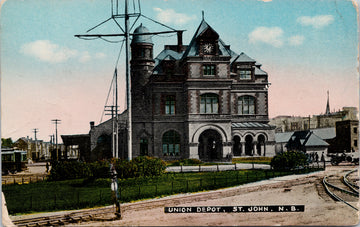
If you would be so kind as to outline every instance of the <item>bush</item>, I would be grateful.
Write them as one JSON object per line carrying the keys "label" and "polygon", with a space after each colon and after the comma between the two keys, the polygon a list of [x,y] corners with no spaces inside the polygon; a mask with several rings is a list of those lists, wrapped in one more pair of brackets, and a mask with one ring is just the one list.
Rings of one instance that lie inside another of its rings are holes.
{"label": "bush", "polygon": [[273,169],[278,170],[290,170],[302,167],[308,164],[307,161],[307,157],[304,152],[298,151],[289,151],[285,152],[282,152],[278,154],[272,159],[270,164]]}
{"label": "bush", "polygon": [[117,172],[117,177],[121,179],[131,178],[134,177],[138,177],[139,175],[138,171],[138,167],[131,161],[119,159],[113,159],[113,163]]}
{"label": "bush", "polygon": [[91,163],[72,161],[54,162],[49,175],[48,180],[53,181],[74,179],[87,178],[91,181],[92,180],[100,178],[110,178],[110,163],[113,163],[117,172],[117,177],[120,179],[124,179],[138,177],[147,177],[158,176],[164,173],[166,168],[166,163],[162,160],[158,158],[151,157],[145,156],[140,156],[130,161],[126,160],[117,159],[113,159],[109,161],[99,161]]}
{"label": "bush", "polygon": [[145,156],[139,156],[129,162],[130,161],[124,160],[114,160],[115,167],[118,174],[118,178],[124,178],[122,179],[137,177],[143,177],[156,176],[160,175],[164,173],[166,168],[166,163],[162,160],[158,158],[151,157]]}
{"label": "bush", "polygon": [[84,162],[72,161],[63,161],[61,162],[54,162],[52,163],[52,167],[50,173],[47,180],[54,181],[73,179],[86,178],[92,176],[92,173],[89,167],[89,165]]}
{"label": "bush", "polygon": [[110,165],[108,161],[95,161],[97,162],[90,163],[88,164],[92,174],[93,179],[94,178],[109,178],[110,176]]}

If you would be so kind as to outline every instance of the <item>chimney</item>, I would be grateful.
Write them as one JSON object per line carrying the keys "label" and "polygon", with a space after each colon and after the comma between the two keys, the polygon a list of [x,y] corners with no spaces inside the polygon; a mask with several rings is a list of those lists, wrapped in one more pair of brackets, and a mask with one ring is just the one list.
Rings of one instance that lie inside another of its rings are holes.
{"label": "chimney", "polygon": [[180,53],[181,53],[183,48],[182,43],[182,35],[183,31],[177,31],[177,41],[178,39],[177,48],[177,52]]}
{"label": "chimney", "polygon": [[91,121],[90,124],[90,129],[93,129],[94,127],[94,121]]}

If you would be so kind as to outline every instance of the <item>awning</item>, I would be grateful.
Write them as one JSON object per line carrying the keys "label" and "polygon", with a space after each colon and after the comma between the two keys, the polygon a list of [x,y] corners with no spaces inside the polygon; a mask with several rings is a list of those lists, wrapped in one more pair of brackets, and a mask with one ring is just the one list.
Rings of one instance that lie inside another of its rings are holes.
{"label": "awning", "polygon": [[237,129],[275,129],[275,126],[270,125],[268,124],[256,122],[242,122],[240,123],[232,123],[232,128]]}

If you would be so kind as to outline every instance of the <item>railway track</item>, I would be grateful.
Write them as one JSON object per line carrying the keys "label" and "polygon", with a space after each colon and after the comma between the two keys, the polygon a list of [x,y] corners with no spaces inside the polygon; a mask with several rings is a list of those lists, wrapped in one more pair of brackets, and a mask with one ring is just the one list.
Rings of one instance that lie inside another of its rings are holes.
{"label": "railway track", "polygon": [[351,170],[353,171],[348,171],[345,175],[341,176],[337,175],[329,175],[324,177],[322,182],[326,191],[334,200],[339,201],[344,203],[350,207],[356,210],[359,210],[357,206],[357,204],[359,200],[359,188],[357,184],[354,182],[357,182],[357,174],[355,178],[354,176],[354,172],[355,174],[357,170]]}
{"label": "railway track", "polygon": [[[77,211],[65,214],[53,215],[44,217],[28,218],[29,219],[14,220],[13,222],[16,226],[20,227],[24,226],[28,227],[37,226],[51,226],[64,225],[70,223],[79,223],[85,221],[106,221],[115,220],[119,218],[115,214],[115,207],[107,207],[105,208],[101,208],[82,211]],[[108,216],[106,217],[112,216],[109,218],[101,218],[98,216]]]}

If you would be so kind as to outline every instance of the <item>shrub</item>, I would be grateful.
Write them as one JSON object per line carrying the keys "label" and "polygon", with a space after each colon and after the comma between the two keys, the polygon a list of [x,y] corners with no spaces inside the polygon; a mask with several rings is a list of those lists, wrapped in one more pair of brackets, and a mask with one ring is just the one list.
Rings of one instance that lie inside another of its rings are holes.
{"label": "shrub", "polygon": [[90,168],[92,175],[93,178],[106,178],[110,177],[110,165],[108,161],[106,161],[100,160],[102,161],[98,161],[91,163],[88,164]]}
{"label": "shrub", "polygon": [[92,175],[91,171],[89,167],[85,162],[71,161],[64,161],[60,162],[54,162],[52,163],[52,167],[50,173],[47,180],[54,181],[72,179],[86,178],[91,176]]}
{"label": "shrub", "polygon": [[140,156],[130,161],[124,160],[114,160],[115,167],[118,174],[118,178],[124,178],[141,177],[156,176],[160,175],[164,173],[166,168],[166,163],[162,160],[158,158],[151,157],[145,156]]}
{"label": "shrub", "polygon": [[145,156],[140,156],[130,161],[126,160],[117,159],[113,159],[109,161],[99,161],[91,163],[72,161],[55,162],[52,164],[52,168],[49,175],[48,180],[53,181],[73,179],[86,178],[91,181],[95,179],[102,178],[110,178],[110,162],[114,165],[117,172],[117,176],[119,179],[123,179],[139,177],[147,177],[158,176],[164,173],[166,168],[166,163],[162,160],[158,158],[151,157]]}
{"label": "shrub", "polygon": [[273,169],[277,170],[289,170],[298,168],[307,165],[307,157],[304,152],[298,151],[288,151],[286,152],[282,152],[278,154],[272,159],[270,164]]}
{"label": "shrub", "polygon": [[164,173],[166,168],[166,163],[162,160],[158,158],[151,157],[145,156],[139,156],[132,160],[137,167],[139,176],[147,177],[150,176],[158,176]]}
{"label": "shrub", "polygon": [[138,167],[131,161],[119,159],[113,159],[113,163],[117,172],[117,177],[120,178],[126,179],[127,178],[138,177],[139,175],[138,171]]}

